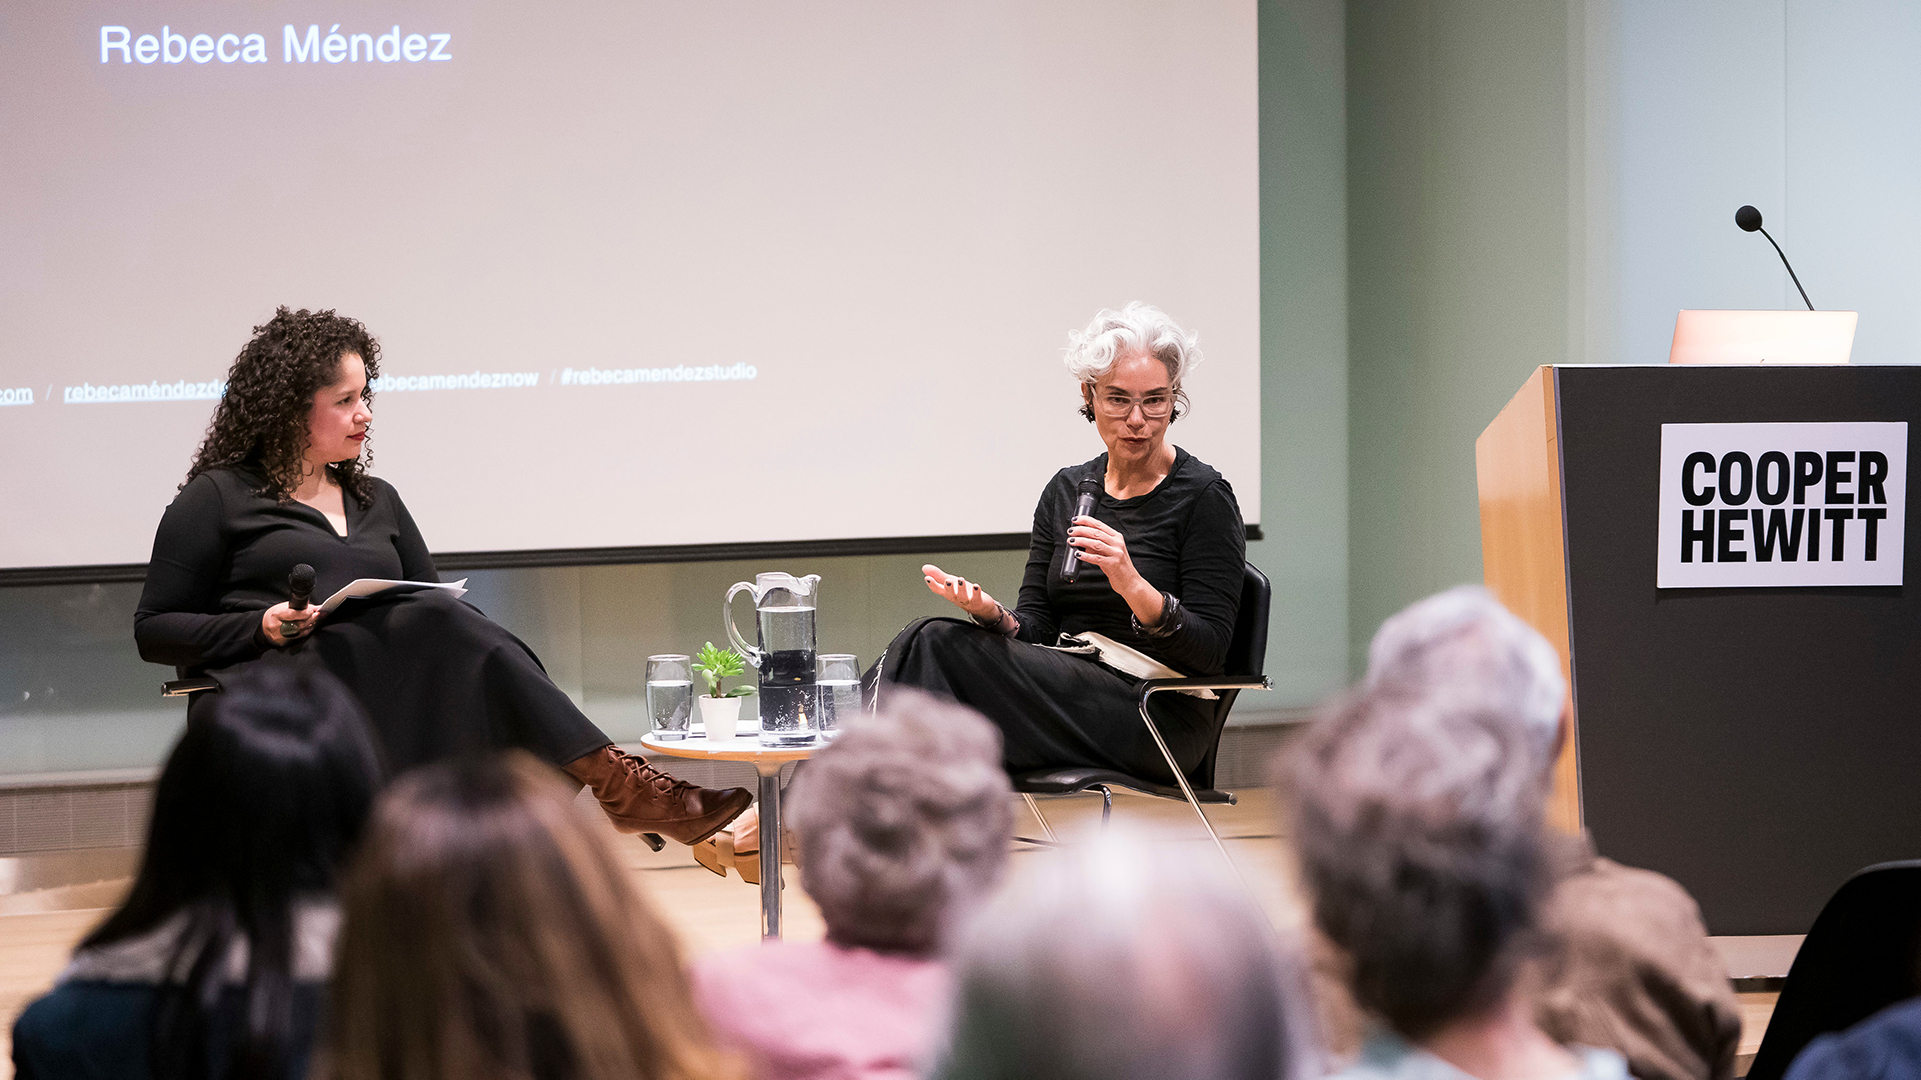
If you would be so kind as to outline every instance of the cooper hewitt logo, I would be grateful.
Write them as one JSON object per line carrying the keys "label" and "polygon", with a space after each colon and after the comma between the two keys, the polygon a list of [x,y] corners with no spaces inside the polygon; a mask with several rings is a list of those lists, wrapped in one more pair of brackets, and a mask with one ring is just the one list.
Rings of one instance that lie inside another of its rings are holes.
{"label": "cooper hewitt logo", "polygon": [[1663,424],[1657,586],[1663,588],[1902,585],[1903,581],[1907,423],[1859,423]]}

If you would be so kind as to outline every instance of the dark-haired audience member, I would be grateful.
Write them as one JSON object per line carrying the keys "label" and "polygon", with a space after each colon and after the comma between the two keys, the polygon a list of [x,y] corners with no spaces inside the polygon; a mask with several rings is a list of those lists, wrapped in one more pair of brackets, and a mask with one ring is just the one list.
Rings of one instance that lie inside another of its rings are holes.
{"label": "dark-haired audience member", "polygon": [[996,883],[1005,864],[1012,831],[1011,787],[1000,765],[1000,737],[994,726],[972,710],[905,688],[889,691],[877,716],[849,729],[797,774],[790,803],[803,882],[827,923],[827,941],[770,943],[706,958],[695,969],[701,1007],[722,1038],[746,1050],[762,1080],[910,1077],[917,1075],[939,1032],[948,989],[947,967],[936,955],[954,927]]}
{"label": "dark-haired audience member", "polygon": [[169,757],[157,786],[146,848],[129,898],[77,948],[54,990],[25,1009],[13,1031],[13,1057],[20,1080],[240,1078],[295,1080],[305,1075],[339,919],[332,895],[339,869],[363,827],[380,781],[378,758],[359,706],[343,685],[322,671],[268,670],[235,679],[187,729]]}
{"label": "dark-haired audience member", "polygon": [[[1540,984],[1534,1011],[1542,1029],[1562,1043],[1604,1047],[1620,1051],[1638,1080],[1728,1080],[1733,1074],[1742,1021],[1723,961],[1708,940],[1698,906],[1684,888],[1665,876],[1600,858],[1587,837],[1547,832],[1552,887],[1542,912],[1543,948],[1534,969]],[[1385,622],[1370,646],[1367,687],[1388,687],[1454,708],[1481,708],[1512,719],[1525,733],[1519,746],[1545,778],[1552,769],[1566,731],[1566,686],[1557,654],[1547,640],[1478,587],[1460,587],[1416,603]]]}
{"label": "dark-haired audience member", "polygon": [[459,760],[422,767],[400,778],[383,797],[340,891],[344,918],[325,1040],[313,1076],[335,1080],[704,1080],[738,1075],[729,1058],[712,1049],[692,998],[674,938],[573,803],[572,793],[553,771],[523,750]]}
{"label": "dark-haired audience member", "polygon": [[1338,701],[1306,732],[1294,756],[1294,833],[1316,925],[1342,954],[1354,999],[1378,1021],[1343,1080],[1460,1080],[1463,1074],[1488,1080],[1626,1080],[1625,1061],[1615,1050],[1565,1047],[1537,1025],[1523,965],[1539,938],[1539,914],[1550,885],[1544,811],[1544,775],[1523,744],[1526,734],[1510,717],[1487,709],[1438,702],[1379,686]]}
{"label": "dark-haired audience member", "polygon": [[1824,1034],[1811,1041],[1796,1057],[1786,1073],[1785,1080],[1916,1080],[1921,1077],[1921,998],[1914,998],[1888,1007],[1843,1032]]}
{"label": "dark-haired audience member", "polygon": [[957,951],[955,1000],[951,1031],[932,1076],[939,1080],[1290,1080],[1321,1077],[1325,1070],[1302,972],[1263,916],[1218,858],[1184,844],[1109,834],[1094,843],[1056,851],[1030,865],[970,926]]}

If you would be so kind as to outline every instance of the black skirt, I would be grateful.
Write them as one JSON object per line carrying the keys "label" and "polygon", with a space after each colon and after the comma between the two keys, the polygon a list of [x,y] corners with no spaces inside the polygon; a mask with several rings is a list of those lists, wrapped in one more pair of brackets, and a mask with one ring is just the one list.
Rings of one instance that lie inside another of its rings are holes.
{"label": "black skirt", "polygon": [[[323,619],[306,639],[210,674],[226,678],[259,664],[318,664],[342,680],[363,703],[393,773],[459,755],[519,747],[558,766],[609,745],[611,740],[552,682],[535,654],[513,634],[470,605],[432,590],[392,597],[350,601]],[[193,704],[194,713],[211,706],[214,695],[202,693]]]}
{"label": "black skirt", "polygon": [[[974,708],[996,724],[1002,733],[1004,765],[1011,774],[1062,767],[1087,766],[1112,769],[1168,786],[1176,783],[1138,712],[1138,680],[1119,674],[1088,657],[1057,651],[985,630],[970,622],[948,618],[924,618],[908,625],[890,644],[879,662],[863,676],[863,688],[871,704],[876,694],[884,703],[888,684],[910,686],[936,693]],[[1214,703],[1182,695],[1162,692],[1153,698],[1149,708],[1183,773],[1191,778],[1214,744]]]}

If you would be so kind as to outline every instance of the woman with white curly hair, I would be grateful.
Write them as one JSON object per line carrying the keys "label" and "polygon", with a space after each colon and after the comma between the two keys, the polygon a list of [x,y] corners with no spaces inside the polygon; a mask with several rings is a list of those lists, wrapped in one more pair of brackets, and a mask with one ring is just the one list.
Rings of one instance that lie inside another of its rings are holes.
{"label": "woman with white curly hair", "polygon": [[[1081,412],[1107,446],[1104,454],[1060,470],[1043,490],[1034,515],[1030,553],[1016,604],[1011,610],[976,584],[930,564],[921,568],[929,589],[961,608],[969,618],[917,620],[898,635],[864,682],[884,702],[888,684],[914,686],[942,694],[979,710],[1002,729],[1005,765],[1012,772],[1071,766],[1109,767],[1172,785],[1174,778],[1135,713],[1138,681],[1082,656],[1049,650],[1061,636],[1096,632],[1139,650],[1187,676],[1220,674],[1236,620],[1245,556],[1245,529],[1234,493],[1220,473],[1166,440],[1169,427],[1189,410],[1183,380],[1201,359],[1196,337],[1156,308],[1137,302],[1099,313],[1084,330],[1070,335],[1066,366],[1079,384]],[[1163,733],[1183,772],[1193,773],[1215,741],[1213,709],[1200,699],[1160,694],[1153,705]],[[1074,517],[1079,489],[1095,495],[1091,514]],[[1062,571],[1070,549],[1082,564],[1070,582]]]}

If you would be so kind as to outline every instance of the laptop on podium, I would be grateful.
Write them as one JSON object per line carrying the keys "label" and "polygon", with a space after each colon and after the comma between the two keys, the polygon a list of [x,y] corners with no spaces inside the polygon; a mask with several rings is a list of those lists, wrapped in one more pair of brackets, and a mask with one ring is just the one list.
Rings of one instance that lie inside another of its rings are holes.
{"label": "laptop on podium", "polygon": [[1747,310],[1683,310],[1678,313],[1669,360],[1673,364],[1791,364],[1808,365],[1848,364],[1859,314],[1852,311]]}

